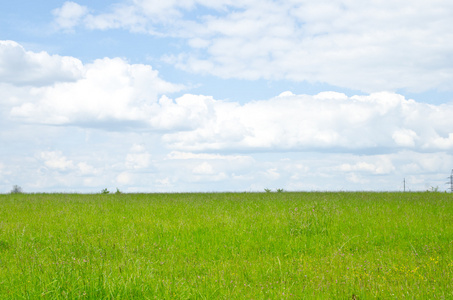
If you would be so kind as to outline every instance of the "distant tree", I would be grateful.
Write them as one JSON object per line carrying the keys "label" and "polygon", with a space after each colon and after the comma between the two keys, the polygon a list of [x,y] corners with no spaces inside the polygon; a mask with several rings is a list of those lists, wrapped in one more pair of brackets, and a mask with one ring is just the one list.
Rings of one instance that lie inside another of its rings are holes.
{"label": "distant tree", "polygon": [[11,191],[11,194],[18,194],[23,193],[23,189],[19,186],[18,185],[14,185]]}

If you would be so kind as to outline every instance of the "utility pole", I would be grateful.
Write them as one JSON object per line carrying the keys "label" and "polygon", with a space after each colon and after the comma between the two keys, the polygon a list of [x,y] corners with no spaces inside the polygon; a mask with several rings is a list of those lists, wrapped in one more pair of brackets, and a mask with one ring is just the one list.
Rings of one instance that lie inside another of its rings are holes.
{"label": "utility pole", "polygon": [[403,184],[403,190],[405,193],[406,189],[406,181],[404,177]]}
{"label": "utility pole", "polygon": [[446,183],[449,184],[450,184],[450,192],[453,193],[453,168],[451,174],[448,178],[450,181]]}

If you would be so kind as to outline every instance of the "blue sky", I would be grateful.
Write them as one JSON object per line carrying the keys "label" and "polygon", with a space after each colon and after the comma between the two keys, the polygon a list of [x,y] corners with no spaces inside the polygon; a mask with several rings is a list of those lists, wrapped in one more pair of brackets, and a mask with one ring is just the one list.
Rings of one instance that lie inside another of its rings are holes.
{"label": "blue sky", "polygon": [[0,192],[7,193],[16,183],[28,192],[98,192],[104,188],[130,192],[234,191],[262,191],[266,188],[292,190],[402,190],[404,177],[408,190],[447,189],[445,182],[453,167],[453,11],[453,4],[448,0],[426,1],[317,1],[290,0],[284,1],[187,0],[181,1],[125,0],[121,1],[14,1],[0,4]]}

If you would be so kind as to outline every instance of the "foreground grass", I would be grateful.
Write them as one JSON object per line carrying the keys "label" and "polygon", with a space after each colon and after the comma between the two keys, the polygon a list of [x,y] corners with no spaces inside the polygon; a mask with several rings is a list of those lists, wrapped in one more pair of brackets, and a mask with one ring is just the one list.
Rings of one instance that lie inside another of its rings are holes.
{"label": "foreground grass", "polygon": [[38,194],[0,195],[0,298],[15,299],[62,299],[66,298],[111,299],[140,298],[157,299],[279,299],[356,298],[361,299],[380,298],[453,299],[453,198],[451,194],[435,193],[227,193],[223,194],[132,194],[110,195]]}

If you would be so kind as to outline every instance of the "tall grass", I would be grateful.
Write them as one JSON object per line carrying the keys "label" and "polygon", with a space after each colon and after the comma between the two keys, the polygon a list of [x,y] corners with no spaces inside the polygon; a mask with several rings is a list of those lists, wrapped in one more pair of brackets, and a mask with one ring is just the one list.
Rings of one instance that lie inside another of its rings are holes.
{"label": "tall grass", "polygon": [[22,194],[0,195],[0,299],[72,299],[76,298],[99,299],[257,299],[380,298],[453,299],[453,199],[451,194],[437,193],[286,193],[153,194],[86,195],[68,194]]}

